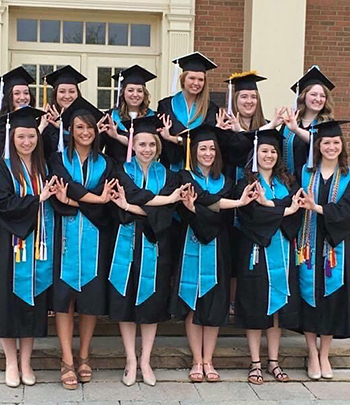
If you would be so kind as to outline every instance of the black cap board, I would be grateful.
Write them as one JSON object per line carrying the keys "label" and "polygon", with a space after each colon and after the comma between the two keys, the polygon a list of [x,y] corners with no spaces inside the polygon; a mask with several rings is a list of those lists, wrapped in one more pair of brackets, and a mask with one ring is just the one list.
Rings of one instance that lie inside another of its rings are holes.
{"label": "black cap board", "polygon": [[185,71],[196,71],[205,72],[212,69],[217,68],[216,64],[205,56],[198,52],[195,52],[190,54],[182,56],[171,61],[176,64],[178,63],[185,73]]}
{"label": "black cap board", "polygon": [[71,66],[67,65],[51,73],[46,76],[46,80],[48,84],[55,88],[56,87],[60,84],[74,84],[76,85],[88,79]]}
{"label": "black cap board", "polygon": [[4,84],[5,91],[10,88],[16,85],[29,85],[35,82],[34,78],[21,66],[20,66],[3,75],[2,77]]}
{"label": "black cap board", "polygon": [[122,85],[124,86],[129,83],[134,84],[138,84],[145,85],[146,83],[147,82],[152,80],[156,78],[157,76],[142,67],[138,65],[134,65],[134,66],[124,70],[117,74],[112,76],[113,80],[118,80],[120,73],[123,78]]}
{"label": "black cap board", "polygon": [[[332,90],[335,86],[320,70],[317,66],[313,66],[312,68],[308,70],[308,72],[295,83],[291,88],[291,90],[296,94],[298,90],[299,95],[307,86],[317,84],[321,84],[328,88],[330,90]],[[299,92],[298,89],[298,85],[299,87]]]}
{"label": "black cap board", "polygon": [[349,120],[331,120],[329,121],[325,121],[315,125],[313,127],[316,131],[315,138],[314,136],[314,141],[320,138],[325,137],[332,137],[343,136],[341,126],[350,122]]}
{"label": "black cap board", "polygon": [[67,130],[72,123],[75,117],[80,116],[92,115],[95,119],[97,123],[104,115],[104,113],[98,109],[93,105],[85,99],[79,96],[68,108],[68,109],[63,112],[62,117],[63,125]]}
{"label": "black cap board", "polygon": [[149,116],[147,117],[137,118],[132,121],[131,120],[125,121],[122,122],[126,129],[129,131],[131,127],[131,122],[133,122],[134,133],[134,137],[135,136],[140,133],[145,133],[158,134],[157,128],[158,129],[163,127],[163,123],[159,119],[157,116]]}
{"label": "black cap board", "polygon": [[225,80],[226,83],[233,83],[235,87],[235,91],[248,90],[258,90],[257,85],[256,83],[267,79],[266,78],[258,75],[257,76],[257,71],[247,71],[249,72],[236,73],[232,74],[228,80]]}
{"label": "black cap board", "polygon": [[199,143],[199,142],[212,140],[217,142],[217,136],[219,132],[222,132],[220,128],[205,124],[190,130],[191,146]]}
{"label": "black cap board", "polygon": [[28,106],[23,106],[12,112],[8,114],[2,115],[0,118],[0,122],[6,123],[8,116],[11,128],[11,129],[20,128],[18,127],[29,128],[33,128],[38,129],[39,120],[37,120],[47,112]]}

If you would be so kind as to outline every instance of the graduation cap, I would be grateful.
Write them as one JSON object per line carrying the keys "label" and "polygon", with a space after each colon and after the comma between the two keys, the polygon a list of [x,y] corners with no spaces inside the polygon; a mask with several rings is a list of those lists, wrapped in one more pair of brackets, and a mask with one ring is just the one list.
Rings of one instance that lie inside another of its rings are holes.
{"label": "graduation cap", "polygon": [[55,88],[60,84],[72,84],[76,85],[88,79],[70,65],[67,65],[47,75],[43,78],[50,85]]}
{"label": "graduation cap", "polygon": [[20,66],[12,70],[1,76],[0,87],[0,111],[2,107],[2,101],[6,90],[16,85],[29,85],[35,82],[35,79],[21,66]]}
{"label": "graduation cap", "polygon": [[68,129],[72,124],[74,119],[78,116],[85,116],[89,115],[93,116],[97,123],[105,114],[102,112],[89,102],[82,97],[78,97],[63,113],[61,117],[59,135],[58,151],[62,153],[64,148],[63,135],[63,128]]}
{"label": "graduation cap", "polygon": [[208,58],[197,51],[196,52],[182,56],[171,61],[175,64],[175,67],[172,88],[172,92],[175,93],[176,89],[177,80],[178,72],[178,67],[180,66],[184,72],[189,71],[202,72],[206,73],[206,71],[217,68],[216,64]]}
{"label": "graduation cap", "polygon": [[5,123],[6,129],[5,135],[5,139],[4,158],[7,159],[10,157],[9,149],[10,141],[10,129],[20,128],[33,128],[38,129],[38,119],[42,116],[46,114],[46,112],[29,106],[23,106],[12,112],[4,115],[0,117],[0,122]]}
{"label": "graduation cap", "polygon": [[321,71],[318,66],[314,65],[309,69],[307,73],[296,82],[291,88],[292,91],[298,95],[308,86],[310,85],[319,84],[323,85],[329,89],[331,91],[335,86]]}
{"label": "graduation cap", "polygon": [[263,144],[267,144],[273,146],[280,151],[281,140],[281,136],[279,132],[275,129],[266,129],[262,130],[251,131],[247,134],[254,134],[253,148],[252,167],[252,172],[254,173],[258,172],[257,155],[258,146]]}
{"label": "graduation cap", "polygon": [[325,137],[334,137],[341,136],[343,135],[342,131],[341,126],[350,122],[349,120],[328,120],[330,121],[325,121],[317,124],[312,128],[314,128],[316,132],[315,141],[320,138]]}
{"label": "graduation cap", "polygon": [[145,86],[147,82],[152,80],[156,78],[157,76],[145,69],[138,65],[134,65],[129,68],[119,72],[111,77],[118,82],[117,89],[117,103],[116,107],[118,108],[119,104],[119,99],[122,85],[123,87],[130,83],[135,84],[139,84]]}

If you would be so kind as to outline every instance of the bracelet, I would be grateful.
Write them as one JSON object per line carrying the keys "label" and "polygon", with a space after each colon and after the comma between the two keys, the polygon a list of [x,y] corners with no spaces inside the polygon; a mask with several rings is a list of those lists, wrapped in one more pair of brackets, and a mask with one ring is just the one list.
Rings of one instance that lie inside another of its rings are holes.
{"label": "bracelet", "polygon": [[126,213],[129,209],[130,205],[128,202],[127,205],[125,209],[125,211]]}
{"label": "bracelet", "polygon": [[183,144],[183,138],[180,136],[178,136],[177,139],[177,144],[182,146]]}

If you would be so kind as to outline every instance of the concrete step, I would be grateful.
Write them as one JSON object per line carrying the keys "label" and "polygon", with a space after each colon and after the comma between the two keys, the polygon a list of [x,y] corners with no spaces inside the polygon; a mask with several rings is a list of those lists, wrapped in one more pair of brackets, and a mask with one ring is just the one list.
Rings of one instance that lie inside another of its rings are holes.
{"label": "concrete step", "polygon": [[[170,369],[187,368],[191,365],[192,357],[188,345],[187,338],[183,336],[156,336],[151,362],[153,367]],[[125,359],[123,346],[120,336],[94,336],[91,347],[91,363],[93,368],[104,369],[124,369]],[[248,367],[250,362],[249,352],[246,337],[235,337],[221,336],[218,341],[214,356],[215,367],[232,369]],[[298,369],[305,368],[307,357],[307,351],[304,336],[296,334],[281,337],[280,358],[280,365],[285,368],[294,368]],[[60,350],[57,336],[36,339],[32,359],[34,369],[52,370],[60,368]],[[350,339],[334,340],[330,354],[331,361],[334,368],[350,368]],[[266,339],[262,339],[261,358],[264,365],[267,360]],[[4,369],[5,361],[2,349],[0,349],[0,369]],[[76,336],[73,340],[73,350],[77,351],[79,340]],[[140,341],[138,337],[136,346],[140,347]]]}

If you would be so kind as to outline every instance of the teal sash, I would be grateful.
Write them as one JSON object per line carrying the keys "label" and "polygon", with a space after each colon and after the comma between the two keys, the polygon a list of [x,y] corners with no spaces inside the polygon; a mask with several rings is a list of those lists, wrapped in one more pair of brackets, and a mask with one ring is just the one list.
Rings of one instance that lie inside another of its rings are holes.
{"label": "teal sash", "polygon": [[[317,213],[309,210],[309,215],[311,215],[310,244],[310,259],[301,263],[299,268],[301,297],[311,306],[316,308],[315,289],[315,277],[316,255],[317,231]],[[330,268],[328,260],[328,255],[330,247],[327,241],[324,241],[324,272],[325,292],[324,296],[328,296],[339,289],[344,283],[345,245],[343,240],[335,247],[336,263],[334,267]],[[343,195],[350,180],[350,172],[345,175],[340,175],[338,189],[335,202],[337,203]],[[306,192],[309,185],[312,174],[305,164],[302,171],[302,187]],[[316,205],[318,202],[318,196],[320,177],[319,167],[315,175],[315,179],[313,183],[313,189]],[[332,182],[329,193],[328,202],[331,202],[331,198],[334,190],[337,170],[333,174]],[[299,233],[299,241],[303,229],[305,217]]]}
{"label": "teal sash", "polygon": [[[98,267],[99,245],[99,230],[78,210],[77,216],[62,216],[62,240],[61,263],[61,279],[78,292],[81,288],[97,276]],[[94,162],[92,151],[88,157],[86,179],[84,179],[81,160],[78,153],[74,150],[71,163],[68,156],[68,148],[66,148],[62,154],[62,158],[64,166],[74,181],[81,184],[87,189],[91,189],[96,188],[106,168],[106,160],[100,153]]]}
{"label": "teal sash", "polygon": [[[202,297],[214,287],[217,283],[217,239],[215,238],[207,244],[203,244],[199,242],[190,226],[188,226],[185,240],[184,249],[178,295],[192,310],[196,309],[197,299]],[[199,176],[191,171],[192,178],[197,181],[203,190],[207,190],[212,194],[216,194],[225,186],[225,177],[221,174],[218,180],[211,177]]]}
{"label": "teal sash", "polygon": [[194,121],[190,122],[195,115],[196,111],[196,103],[193,103],[189,112],[187,102],[181,90],[172,97],[171,102],[172,110],[177,120],[181,122],[183,126],[189,129],[193,129],[201,125],[205,118],[202,116],[197,117]]}
{"label": "teal sash", "polygon": [[[127,132],[127,130],[123,124],[122,125],[122,120],[123,120],[120,116],[119,112],[117,109],[113,109],[112,114],[112,118],[113,120],[117,125],[120,130]],[[145,116],[145,117],[154,116],[155,114],[153,110],[149,109],[148,109],[147,113]]]}
{"label": "teal sash", "polygon": [[[54,227],[54,213],[50,202],[48,200],[43,203],[39,203],[39,207],[42,224],[36,224],[40,229],[44,246],[46,245],[46,256],[38,260],[35,259],[35,239],[37,229],[34,229],[25,240],[25,254],[20,262],[16,262],[16,255],[14,251],[13,256],[13,293],[29,305],[35,306],[34,298],[51,286],[53,282],[53,249]],[[33,189],[29,174],[24,163],[22,161],[22,167],[27,190],[27,195],[34,195]],[[14,176],[12,172],[10,159],[5,160],[12,177],[15,193],[21,196],[21,188],[20,184]]]}
{"label": "teal sash", "polygon": [[[268,308],[267,315],[272,315],[284,306],[288,301],[288,296],[290,296],[288,277],[289,275],[289,263],[290,243],[283,235],[280,229],[272,236],[270,245],[264,248],[269,284]],[[263,177],[259,173],[259,181],[265,191],[265,195],[266,199],[271,200],[275,198],[280,199],[288,196],[289,192],[286,186],[275,177],[273,178],[272,185],[267,184]],[[253,245],[252,257],[254,253],[254,247]]]}
{"label": "teal sash", "polygon": [[[112,262],[109,276],[109,280],[119,293],[125,297],[133,259],[135,232],[135,222],[125,225],[120,224],[115,244]],[[151,243],[142,233],[142,249],[139,280],[137,292],[136,305],[140,305],[150,297],[156,290],[157,261],[158,253],[158,243]],[[145,188],[157,195],[165,185],[166,181],[166,170],[163,165],[153,160],[148,169],[147,178]],[[133,157],[130,163],[124,163],[124,170],[138,187],[142,189],[144,182],[144,175],[141,167],[136,157]]]}

